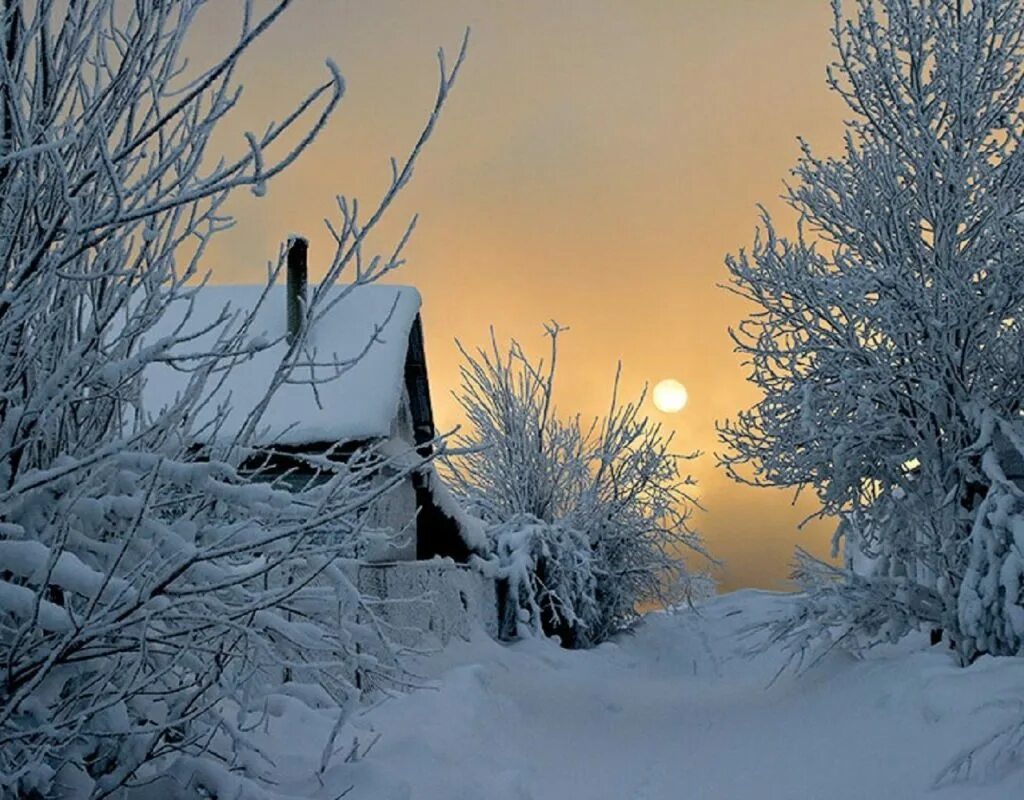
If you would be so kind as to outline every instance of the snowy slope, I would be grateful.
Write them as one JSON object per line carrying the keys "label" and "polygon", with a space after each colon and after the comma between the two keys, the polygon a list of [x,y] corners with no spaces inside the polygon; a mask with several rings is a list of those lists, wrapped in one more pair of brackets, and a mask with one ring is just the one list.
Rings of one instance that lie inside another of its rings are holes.
{"label": "snowy slope", "polygon": [[981,784],[929,789],[937,773],[961,749],[978,741],[1019,709],[977,708],[985,702],[1024,698],[1024,661],[985,658],[966,670],[957,669],[945,651],[909,641],[859,662],[837,654],[803,677],[787,674],[768,687],[782,660],[777,652],[746,660],[740,630],[789,602],[787,596],[746,591],[713,599],[698,613],[650,615],[634,634],[588,652],[564,652],[548,642],[528,641],[506,647],[481,637],[424,659],[420,667],[435,680],[430,688],[382,703],[358,717],[362,746],[381,736],[365,759],[329,768],[321,783],[307,776],[321,749],[307,738],[318,729],[308,714],[299,725],[282,718],[278,742],[271,744],[290,778],[280,788],[303,797],[333,798],[350,787],[349,800],[666,800],[670,799],[837,800],[937,798],[944,800],[980,800],[1024,797],[1024,770]]}

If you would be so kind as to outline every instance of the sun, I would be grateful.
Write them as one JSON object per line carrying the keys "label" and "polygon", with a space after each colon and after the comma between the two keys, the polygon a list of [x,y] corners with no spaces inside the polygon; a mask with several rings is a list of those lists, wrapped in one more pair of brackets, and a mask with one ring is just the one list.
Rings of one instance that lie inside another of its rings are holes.
{"label": "sun", "polygon": [[676,413],[680,411],[686,406],[688,399],[688,393],[684,385],[675,379],[667,379],[660,381],[653,389],[653,402],[657,409],[665,413]]}

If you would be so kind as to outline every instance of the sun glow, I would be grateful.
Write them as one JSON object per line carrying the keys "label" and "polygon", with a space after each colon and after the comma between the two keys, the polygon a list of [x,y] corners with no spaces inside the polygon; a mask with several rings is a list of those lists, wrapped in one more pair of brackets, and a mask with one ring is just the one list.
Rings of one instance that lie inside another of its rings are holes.
{"label": "sun glow", "polygon": [[665,413],[676,413],[680,411],[686,406],[688,399],[688,393],[684,385],[675,379],[667,379],[659,382],[653,390],[653,402],[657,409]]}

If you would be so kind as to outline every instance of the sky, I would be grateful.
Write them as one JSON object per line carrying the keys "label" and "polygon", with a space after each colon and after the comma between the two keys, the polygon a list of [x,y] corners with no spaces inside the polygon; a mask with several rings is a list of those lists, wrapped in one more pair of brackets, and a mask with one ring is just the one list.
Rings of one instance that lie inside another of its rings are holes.
{"label": "sky", "polygon": [[[420,289],[435,418],[443,431],[461,422],[451,391],[458,386],[457,338],[468,346],[484,343],[490,326],[540,356],[545,350],[542,323],[553,318],[570,329],[561,339],[557,398],[562,411],[593,416],[606,410],[617,362],[623,364],[623,394],[636,397],[645,384],[673,377],[689,388],[689,405],[677,415],[646,409],[674,435],[677,449],[704,453],[689,465],[702,507],[692,520],[724,567],[718,575],[723,590],[747,586],[784,589],[795,545],[825,555],[834,525],[828,521],[796,526],[815,509],[812,497],[736,485],[715,465],[716,424],[758,400],[726,331],[752,309],[719,286],[728,280],[723,257],[752,243],[760,203],[786,217],[779,197],[802,135],[825,154],[839,147],[844,109],[824,83],[830,54],[828,4],[819,0],[578,0],[501,2],[497,0],[299,0],[254,47],[237,75],[246,88],[236,112],[225,121],[214,143],[230,154],[244,149],[243,131],[263,129],[327,76],[324,59],[333,58],[347,81],[346,96],[327,129],[294,167],[270,183],[265,197],[239,196],[226,208],[238,221],[210,250],[206,261],[216,283],[259,283],[289,233],[308,236],[313,280],[331,256],[324,218],[338,219],[335,195],[357,196],[365,206],[381,195],[390,178],[389,157],[402,157],[415,141],[433,103],[437,80],[436,48],[444,46],[453,59],[465,29],[471,28],[468,59],[410,186],[399,198],[372,244],[388,252],[413,213],[421,215],[398,281]],[[213,0],[197,21],[190,45],[201,58],[230,46],[241,3]]]}

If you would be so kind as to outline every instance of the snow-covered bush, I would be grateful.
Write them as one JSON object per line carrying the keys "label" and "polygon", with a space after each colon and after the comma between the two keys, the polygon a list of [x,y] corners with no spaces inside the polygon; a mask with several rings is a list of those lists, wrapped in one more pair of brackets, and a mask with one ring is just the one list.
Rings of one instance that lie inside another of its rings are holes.
{"label": "snow-covered bush", "polygon": [[617,398],[618,374],[608,415],[585,426],[580,417],[559,418],[553,403],[559,325],[546,326],[551,345],[549,361],[532,362],[515,340],[504,353],[492,333],[490,350],[463,351],[462,388],[457,397],[468,419],[468,432],[456,437],[457,453],[446,460],[449,480],[470,512],[487,523],[507,586],[506,634],[515,635],[520,621],[559,637],[570,647],[599,642],[636,619],[638,604],[647,601],[675,604],[708,586],[702,575],[691,574],[682,560],[685,552],[707,559],[698,536],[687,525],[693,503],[687,492],[694,481],[680,473],[679,462],[688,458],[671,452],[672,437],[640,413],[643,399],[622,405]]}
{"label": "snow-covered bush", "polygon": [[587,643],[586,632],[599,615],[596,599],[595,561],[587,534],[558,521],[548,522],[528,516],[515,516],[493,528],[494,553],[500,566],[500,631],[504,636],[521,635],[531,630],[558,636],[564,644],[573,645]]}
{"label": "snow-covered bush", "polygon": [[[232,76],[240,57],[290,4],[280,0],[261,17],[245,2],[239,40],[225,56],[198,74],[190,73],[180,51],[203,0],[64,1],[6,2],[0,14],[0,272],[0,795],[18,797],[108,797],[160,773],[181,777],[181,796],[261,796],[255,786],[268,762],[248,735],[280,694],[335,706],[342,723],[359,695],[351,677],[356,669],[387,673],[395,664],[363,654],[362,643],[381,638],[372,611],[339,567],[359,544],[358,511],[389,487],[366,479],[380,459],[372,454],[345,463],[311,455],[323,474],[303,491],[264,481],[252,443],[265,403],[258,403],[237,436],[217,436],[227,409],[206,410],[222,376],[274,342],[252,327],[253,311],[228,309],[201,332],[189,328],[189,314],[171,336],[147,336],[172,304],[189,307],[210,238],[229,224],[222,204],[239,187],[262,195],[267,181],[297,158],[327,122],[345,88],[336,69],[283,120],[247,137],[239,156],[217,161],[206,148],[215,129],[239,98]],[[365,238],[407,180],[462,60],[451,71],[443,67],[436,108],[411,155],[365,222],[344,200],[334,259],[306,308],[307,322],[325,312],[325,290],[354,262],[359,284],[400,265],[402,253],[364,263]],[[327,380],[347,366],[314,352],[301,333],[289,342],[267,396],[286,382]],[[139,405],[148,365],[170,363],[189,374],[187,389],[155,408]],[[214,332],[213,345],[195,346],[198,336]]]}
{"label": "snow-covered bush", "polygon": [[[850,593],[827,592],[838,602],[851,601],[851,617],[861,617],[860,603],[878,597],[880,610],[906,603],[898,614],[945,633],[970,660],[975,636],[964,629],[959,597],[965,577],[987,583],[997,578],[975,572],[995,568],[995,561],[982,559],[970,541],[989,529],[975,526],[977,504],[992,484],[977,451],[985,417],[1019,421],[1024,402],[1024,151],[1024,6],[1017,0],[860,0],[833,4],[835,60],[827,80],[850,111],[843,151],[837,157],[820,157],[805,143],[785,198],[800,222],[793,237],[782,236],[766,211],[752,250],[727,258],[733,290],[756,308],[732,335],[764,399],[721,428],[725,466],[735,478],[757,485],[815,489],[825,515],[858,520],[857,526],[840,526],[837,541],[854,530],[863,536],[853,549],[867,548],[872,570],[859,575]],[[981,614],[998,614],[994,603],[974,607]],[[999,501],[994,496],[982,514],[990,515]],[[995,618],[979,623],[993,631]]]}
{"label": "snow-covered bush", "polygon": [[966,570],[958,597],[959,624],[964,640],[960,650],[969,655],[982,653],[1024,655],[1024,486],[1008,478],[1002,462],[1011,459],[1019,465],[1024,457],[1024,429],[1002,421],[989,420],[984,430],[981,465],[988,482],[988,490],[977,511],[970,539]]}
{"label": "snow-covered bush", "polygon": [[[982,433],[977,446],[981,468],[987,483],[985,495],[976,511],[969,540],[966,568],[957,598],[959,628],[963,641],[957,644],[963,657],[970,660],[984,654],[1024,656],[1024,468],[1024,426],[986,413],[981,422]],[[1024,761],[1024,707],[1019,696],[1010,696],[1004,701],[1019,710],[1017,718],[953,760],[939,777],[939,784],[957,782],[980,776],[993,776],[1020,769]]]}

